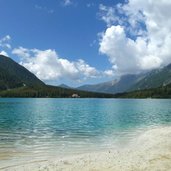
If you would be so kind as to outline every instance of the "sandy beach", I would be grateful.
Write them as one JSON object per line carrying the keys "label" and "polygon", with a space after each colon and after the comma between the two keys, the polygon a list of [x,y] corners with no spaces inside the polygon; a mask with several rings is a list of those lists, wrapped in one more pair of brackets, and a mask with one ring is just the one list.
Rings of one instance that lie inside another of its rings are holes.
{"label": "sandy beach", "polygon": [[14,164],[10,163],[10,166],[4,167],[0,167],[0,170],[11,171],[81,171],[140,171],[148,171],[146,170],[155,171],[167,171],[171,170],[171,127],[157,127],[159,128],[154,128],[146,131],[139,135],[125,147],[121,149],[115,149],[98,152],[95,153],[91,152],[90,153],[77,155],[70,157],[59,158],[35,161],[27,161],[22,164]]}

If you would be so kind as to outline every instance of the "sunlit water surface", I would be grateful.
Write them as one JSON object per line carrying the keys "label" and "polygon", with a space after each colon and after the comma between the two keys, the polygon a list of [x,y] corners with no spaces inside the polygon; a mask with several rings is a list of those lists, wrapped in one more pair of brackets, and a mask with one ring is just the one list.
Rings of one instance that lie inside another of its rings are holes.
{"label": "sunlit water surface", "polygon": [[133,139],[135,135],[145,129],[162,125],[170,125],[171,121],[171,100],[155,99],[146,99],[142,100],[128,99],[47,99],[33,99],[29,98],[25,99],[14,98],[10,99],[6,99],[0,98],[0,162],[18,160],[24,160],[31,157],[33,159],[43,159],[49,157],[70,155],[113,148],[119,146],[123,146]]}

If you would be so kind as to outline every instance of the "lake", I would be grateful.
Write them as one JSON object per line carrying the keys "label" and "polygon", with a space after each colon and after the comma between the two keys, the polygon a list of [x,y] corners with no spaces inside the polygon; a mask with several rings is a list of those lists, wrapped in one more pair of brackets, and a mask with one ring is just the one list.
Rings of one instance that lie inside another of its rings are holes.
{"label": "lake", "polygon": [[25,160],[30,158],[35,159],[42,159],[54,156],[61,156],[85,153],[91,151],[96,151],[113,148],[119,146],[123,147],[129,142],[138,134],[144,130],[153,127],[157,127],[163,125],[171,125],[171,100],[163,99],[64,99],[34,98],[0,98],[0,162],[18,161]]}

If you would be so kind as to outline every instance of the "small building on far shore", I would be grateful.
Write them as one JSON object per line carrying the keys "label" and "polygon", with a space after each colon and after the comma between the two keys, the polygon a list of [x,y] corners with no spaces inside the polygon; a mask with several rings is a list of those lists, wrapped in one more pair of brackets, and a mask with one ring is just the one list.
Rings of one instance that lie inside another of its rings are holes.
{"label": "small building on far shore", "polygon": [[74,94],[70,97],[75,98],[79,98],[81,97],[77,94]]}

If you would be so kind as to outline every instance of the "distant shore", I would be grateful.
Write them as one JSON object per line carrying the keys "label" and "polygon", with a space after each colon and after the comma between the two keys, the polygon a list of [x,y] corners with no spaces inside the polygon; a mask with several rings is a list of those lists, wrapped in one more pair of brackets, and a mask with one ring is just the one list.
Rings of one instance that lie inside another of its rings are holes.
{"label": "distant shore", "polygon": [[155,170],[162,171],[166,171],[171,170],[171,127],[167,126],[168,127],[161,127],[155,128],[148,130],[140,135],[126,147],[123,149],[118,149],[108,150],[101,152],[77,155],[70,157],[52,159],[35,161],[30,162],[26,161],[25,164],[16,165],[12,165],[8,167],[0,167],[0,170],[11,171],[17,170],[18,171],[77,171],[115,171],[113,170],[120,171],[157,171]]}

